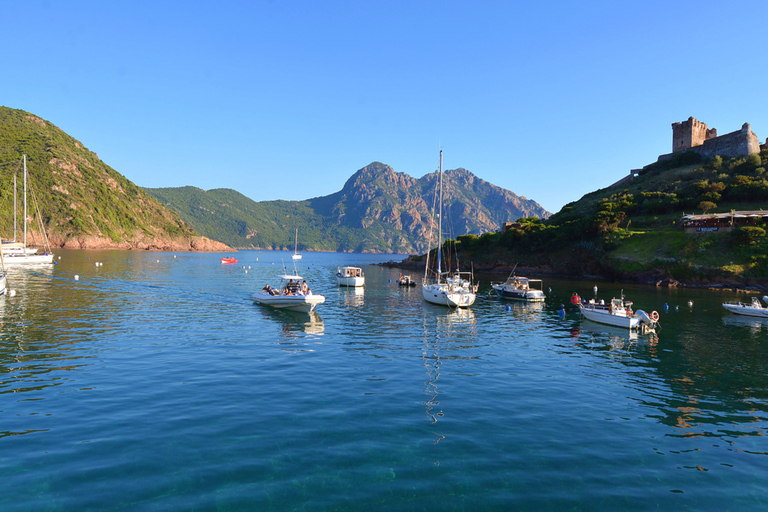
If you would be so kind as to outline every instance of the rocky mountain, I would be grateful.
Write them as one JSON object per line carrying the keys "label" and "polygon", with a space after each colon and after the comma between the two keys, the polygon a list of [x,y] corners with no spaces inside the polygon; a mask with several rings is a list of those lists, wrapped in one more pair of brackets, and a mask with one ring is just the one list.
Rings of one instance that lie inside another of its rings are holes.
{"label": "rocky mountain", "polygon": [[[205,191],[193,187],[144,189],[172,208],[201,234],[236,247],[271,249],[293,249],[295,228],[299,230],[299,245],[301,250],[414,253],[426,251],[431,217],[435,202],[437,171],[430,173],[419,179],[395,171],[389,166],[376,161],[352,174],[339,192],[303,201],[276,201],[254,202],[233,190],[219,189]],[[480,234],[491,231],[498,231],[503,223],[529,216],[547,218],[550,214],[535,202],[491,184],[462,168],[445,171],[443,177],[443,234],[451,239],[464,234]]]}
{"label": "rocky mountain", "polygon": [[[20,196],[22,185],[22,157],[26,155],[29,183],[41,213],[43,225],[53,246],[72,248],[109,248],[175,250],[228,250],[224,244],[201,237],[175,213],[99,159],[97,154],[85,148],[83,144],[49,122],[22,110],[0,107],[0,234],[5,238],[13,237],[14,199],[13,177],[17,177]],[[40,232],[34,231],[34,240],[41,242]]]}

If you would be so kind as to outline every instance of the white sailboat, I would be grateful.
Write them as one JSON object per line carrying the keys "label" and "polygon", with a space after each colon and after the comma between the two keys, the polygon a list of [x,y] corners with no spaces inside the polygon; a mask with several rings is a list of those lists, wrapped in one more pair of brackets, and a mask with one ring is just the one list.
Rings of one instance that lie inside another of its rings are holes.
{"label": "white sailboat", "polygon": [[475,303],[477,286],[472,284],[472,272],[459,272],[457,260],[457,270],[443,272],[441,268],[442,250],[442,169],[443,159],[441,149],[440,154],[438,174],[438,196],[439,194],[437,260],[436,269],[430,269],[431,235],[430,239],[430,247],[428,247],[422,290],[424,299],[430,303],[452,307],[467,307]]}
{"label": "white sailboat", "polygon": [[293,255],[292,256],[292,260],[297,260],[302,259],[302,254],[298,253],[297,250],[298,230],[296,227],[295,244],[295,250]]}
{"label": "white sailboat", "polygon": [[49,264],[53,263],[53,257],[42,222],[40,212],[35,200],[34,202],[35,211],[38,222],[38,227],[45,249],[44,253],[38,254],[38,248],[29,248],[27,244],[28,227],[27,200],[27,176],[26,155],[23,156],[24,184],[23,219],[24,227],[23,242],[18,242],[15,240],[16,230],[16,203],[15,184],[14,187],[14,240],[2,242],[2,252],[4,259],[4,265],[25,264]]}

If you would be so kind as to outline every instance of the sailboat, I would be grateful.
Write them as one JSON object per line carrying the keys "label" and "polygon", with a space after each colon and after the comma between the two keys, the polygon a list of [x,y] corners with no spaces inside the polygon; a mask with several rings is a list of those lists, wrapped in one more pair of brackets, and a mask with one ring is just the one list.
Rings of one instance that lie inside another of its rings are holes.
{"label": "sailboat", "polygon": [[25,264],[48,264],[53,263],[53,257],[44,228],[42,224],[41,216],[36,201],[34,201],[35,210],[38,221],[38,227],[46,250],[41,254],[37,254],[37,248],[29,248],[27,245],[27,222],[28,218],[27,211],[27,182],[28,178],[27,174],[26,155],[24,155],[23,160],[24,182],[24,199],[23,204],[24,212],[23,216],[24,224],[24,229],[23,242],[17,242],[15,238],[16,232],[16,203],[15,185],[14,188],[14,239],[11,241],[3,241],[2,246],[2,252],[4,259],[4,265]]}
{"label": "sailboat", "polygon": [[296,227],[295,244],[295,250],[293,255],[292,256],[292,260],[297,260],[302,259],[302,254],[298,253],[297,250],[298,230]]}
{"label": "sailboat", "polygon": [[0,253],[0,295],[6,294],[7,290],[7,271],[5,268],[5,264],[3,255],[1,250]]}
{"label": "sailboat", "polygon": [[441,267],[442,251],[442,171],[443,159],[442,150],[440,150],[438,177],[437,181],[439,198],[437,259],[436,268],[430,269],[431,235],[427,255],[422,290],[424,299],[430,303],[452,307],[467,307],[473,304],[476,298],[477,286],[472,284],[473,277],[471,272],[459,272],[457,259],[457,270],[443,272]]}

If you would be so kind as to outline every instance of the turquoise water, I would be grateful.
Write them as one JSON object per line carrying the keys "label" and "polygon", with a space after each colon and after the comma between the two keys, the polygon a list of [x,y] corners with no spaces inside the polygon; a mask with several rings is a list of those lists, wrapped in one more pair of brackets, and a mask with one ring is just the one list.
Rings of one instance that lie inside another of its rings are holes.
{"label": "turquoise water", "polygon": [[[305,253],[298,270],[326,300],[312,315],[274,311],[254,305],[249,296],[291,264],[289,252],[241,251],[238,265],[220,265],[218,254],[61,251],[59,265],[10,272],[9,285],[17,296],[0,298],[0,511],[138,510],[143,511],[332,511],[388,510],[468,511],[767,510],[768,321],[736,318],[721,307],[722,301],[747,297],[733,293],[545,279],[548,301],[537,306],[501,302],[488,294],[491,276],[482,276],[480,295],[471,311],[454,311],[424,303],[420,289],[397,288],[398,271],[374,265],[393,257],[377,255]],[[637,336],[582,320],[571,307],[563,319],[557,312],[575,290],[589,298],[595,283],[604,299],[624,292],[637,308],[660,312],[662,329],[657,337]],[[336,265],[364,265],[366,290],[339,289],[335,284]]]}

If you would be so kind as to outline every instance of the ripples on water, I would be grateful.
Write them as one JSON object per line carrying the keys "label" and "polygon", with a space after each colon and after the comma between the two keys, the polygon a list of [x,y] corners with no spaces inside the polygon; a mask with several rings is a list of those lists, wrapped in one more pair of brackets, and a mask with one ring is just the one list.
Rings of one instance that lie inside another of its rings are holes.
{"label": "ripples on water", "polygon": [[[490,276],[483,276],[479,300],[471,310],[454,311],[424,303],[420,290],[396,287],[397,271],[366,264],[366,290],[336,288],[335,265],[376,263],[387,256],[307,253],[299,270],[327,300],[310,316],[255,307],[249,295],[274,279],[288,253],[243,251],[238,266],[221,266],[218,255],[63,252],[61,263],[49,269],[13,270],[9,279],[18,296],[1,298],[0,388],[1,510],[522,510],[764,510],[766,506],[766,413],[768,321],[740,319],[723,311],[720,302],[733,298],[725,293],[624,286],[625,292],[640,308],[660,310],[663,328],[657,337],[637,336],[579,319],[572,308],[563,319],[557,312],[575,290],[587,296],[594,283],[544,279],[551,291],[546,304],[530,305],[500,302],[488,294]],[[603,283],[599,296],[619,295],[622,286]]]}

